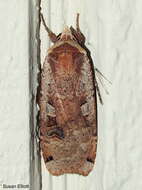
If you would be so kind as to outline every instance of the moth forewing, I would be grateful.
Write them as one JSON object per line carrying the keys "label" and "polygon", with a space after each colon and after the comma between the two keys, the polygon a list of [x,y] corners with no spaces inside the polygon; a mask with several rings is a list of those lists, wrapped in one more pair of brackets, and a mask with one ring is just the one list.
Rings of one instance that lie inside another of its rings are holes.
{"label": "moth forewing", "polygon": [[42,70],[41,76],[39,104],[40,112],[40,145],[46,167],[52,175],[61,175],[67,173],[74,173],[87,176],[93,168],[96,156],[97,144],[97,110],[96,89],[94,71],[91,65],[92,61],[88,55],[89,50],[86,51],[85,38],[79,27],[79,14],[77,17],[77,29],[72,28],[65,28],[61,35],[56,36],[46,25],[42,15],[42,20],[48,33],[50,38],[54,44],[53,46],[49,48]]}

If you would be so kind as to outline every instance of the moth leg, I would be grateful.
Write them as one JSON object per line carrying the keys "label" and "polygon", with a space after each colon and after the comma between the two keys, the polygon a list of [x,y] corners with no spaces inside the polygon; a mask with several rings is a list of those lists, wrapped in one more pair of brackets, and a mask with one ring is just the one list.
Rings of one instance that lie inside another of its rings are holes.
{"label": "moth leg", "polygon": [[[109,84],[113,84],[99,71],[96,67],[95,69],[95,73],[96,73],[95,77],[95,81],[96,85],[95,84],[96,88],[97,92],[98,92],[98,96],[101,97],[99,90],[98,84],[96,78],[97,77],[100,82],[100,83],[104,89],[106,93],[106,94],[110,94],[109,93],[106,88],[102,80],[101,81],[101,77],[106,80]],[[98,75],[97,76],[97,74],[98,74]],[[99,97],[99,99],[100,99],[100,98]],[[101,101],[100,100],[100,102],[101,102]]]}
{"label": "moth leg", "polygon": [[58,39],[55,33],[54,33],[50,30],[46,24],[45,20],[42,13],[40,13],[41,20],[45,28],[45,29],[47,32],[51,41],[54,43],[58,40]]}
{"label": "moth leg", "polygon": [[96,78],[95,76],[95,85],[98,96],[101,104],[103,105],[103,102],[100,91]]}
{"label": "moth leg", "polygon": [[96,74],[97,73],[102,77],[110,84],[112,84],[111,81],[108,80],[96,67],[95,70]]}
{"label": "moth leg", "polygon": [[96,76],[98,79],[100,83],[104,89],[106,93],[106,94],[110,94],[109,93],[106,87],[100,77],[96,75]]}

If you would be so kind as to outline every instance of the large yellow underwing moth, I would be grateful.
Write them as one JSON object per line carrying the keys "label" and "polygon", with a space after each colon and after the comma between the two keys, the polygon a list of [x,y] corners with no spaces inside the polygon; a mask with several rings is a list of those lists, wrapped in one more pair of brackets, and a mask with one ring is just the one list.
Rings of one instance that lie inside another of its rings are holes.
{"label": "large yellow underwing moth", "polygon": [[101,102],[102,102],[95,76],[95,71],[93,67],[93,62],[91,58],[90,52],[85,45],[85,38],[80,29],[79,24],[79,14],[77,14],[76,25],[76,30],[71,26],[70,28],[66,27],[60,35],[55,35],[47,26],[41,13],[41,19],[48,33],[50,39],[54,44],[48,49],[48,53],[45,59],[41,73],[41,77],[38,102],[39,106],[39,120],[40,142],[42,153],[46,167],[52,175],[61,175],[67,173],[74,173],[87,176],[93,168],[96,156],[97,144],[97,102],[96,93],[97,91]]}

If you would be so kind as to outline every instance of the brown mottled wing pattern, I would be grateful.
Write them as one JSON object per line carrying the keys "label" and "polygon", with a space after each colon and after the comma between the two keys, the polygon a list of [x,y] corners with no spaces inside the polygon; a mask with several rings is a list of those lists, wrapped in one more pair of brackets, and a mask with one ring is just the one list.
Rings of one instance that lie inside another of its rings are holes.
{"label": "brown mottled wing pattern", "polygon": [[77,48],[68,42],[68,49],[66,44],[64,44],[60,47],[58,52],[56,48],[51,51],[46,57],[42,71],[41,80],[41,87],[39,104],[40,110],[40,144],[42,151],[44,160],[47,168],[51,174],[56,175],[60,175],[66,173],[75,173],[80,174],[85,176],[89,174],[93,167],[96,155],[97,139],[97,115],[96,96],[96,92],[94,86],[93,77],[93,73],[90,62],[85,50],[82,51],[81,47]]}
{"label": "brown mottled wing pattern", "polygon": [[83,60],[83,62],[81,71],[80,84],[82,87],[82,92],[83,90],[85,94],[86,92],[86,99],[85,103],[81,106],[83,115],[84,115],[89,127],[93,128],[92,129],[92,148],[88,156],[89,159],[93,162],[95,162],[97,146],[97,102],[95,86],[94,81],[95,78],[93,69],[91,63],[91,59],[90,61],[87,55],[84,55]]}

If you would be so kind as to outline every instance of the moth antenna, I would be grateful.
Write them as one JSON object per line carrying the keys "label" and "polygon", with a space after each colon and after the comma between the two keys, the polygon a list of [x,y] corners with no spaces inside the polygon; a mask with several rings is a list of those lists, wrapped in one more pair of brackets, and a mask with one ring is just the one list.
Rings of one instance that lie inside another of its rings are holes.
{"label": "moth antenna", "polygon": [[80,31],[79,21],[79,17],[80,15],[81,14],[77,13],[76,22],[76,30],[79,31]]}
{"label": "moth antenna", "polygon": [[108,80],[96,67],[95,70],[95,71],[103,77],[108,83],[112,85],[111,81]]}
{"label": "moth antenna", "polygon": [[40,13],[41,20],[45,28],[45,29],[47,32],[51,41],[54,43],[58,40],[56,34],[52,32],[46,24],[45,20],[42,13]]}
{"label": "moth antenna", "polygon": [[74,35],[75,35],[77,39],[80,44],[84,44],[85,42],[85,37],[81,31],[80,29],[79,22],[79,18],[80,14],[78,13],[77,12],[76,21],[76,30],[72,27],[70,28]]}
{"label": "moth antenna", "polygon": [[46,31],[47,31],[48,34],[52,33],[52,32],[48,27],[46,24],[45,20],[42,13],[40,13],[41,20],[44,26]]}

